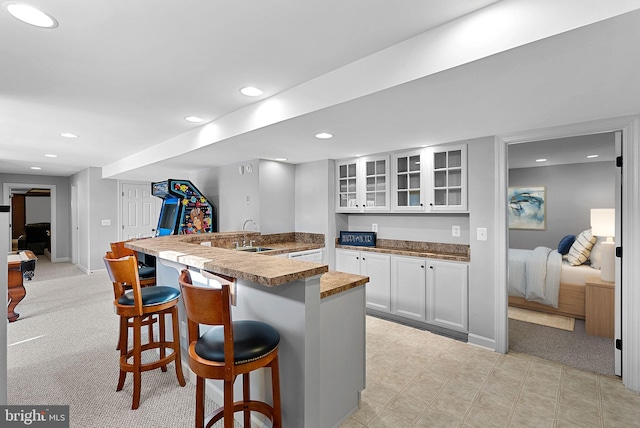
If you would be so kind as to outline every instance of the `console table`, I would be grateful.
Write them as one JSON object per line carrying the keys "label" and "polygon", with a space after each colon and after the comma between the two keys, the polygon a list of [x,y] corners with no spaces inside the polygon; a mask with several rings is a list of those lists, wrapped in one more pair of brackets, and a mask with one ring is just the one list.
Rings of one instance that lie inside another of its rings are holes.
{"label": "console table", "polygon": [[23,273],[25,264],[31,261],[35,262],[37,258],[33,252],[29,250],[24,251],[10,252],[7,257],[8,265],[8,296],[7,317],[10,323],[18,320],[19,314],[15,312],[16,307],[23,299],[26,295],[26,290],[23,284]]}

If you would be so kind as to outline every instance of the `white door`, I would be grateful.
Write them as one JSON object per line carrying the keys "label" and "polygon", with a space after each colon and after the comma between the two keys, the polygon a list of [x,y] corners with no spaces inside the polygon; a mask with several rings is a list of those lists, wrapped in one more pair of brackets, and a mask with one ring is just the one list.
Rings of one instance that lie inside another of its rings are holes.
{"label": "white door", "polygon": [[[614,311],[615,315],[614,322],[614,373],[618,376],[622,376],[622,352],[616,345],[617,339],[622,339],[621,325],[622,319],[621,314],[622,294],[621,267],[622,259],[616,257],[615,262],[615,307]],[[622,169],[621,167],[616,171],[615,186],[616,227],[615,236],[616,247],[622,247],[622,226],[621,222],[622,218],[622,203],[621,199],[622,187]],[[619,131],[615,133],[615,152],[617,157],[622,155],[622,132]]]}
{"label": "white door", "polygon": [[335,250],[336,264],[336,271],[354,274],[360,274],[360,267],[359,252],[350,250],[338,249]]}
{"label": "white door", "polygon": [[159,210],[161,206],[160,199],[151,195],[151,183],[122,183],[122,239],[124,240],[141,237],[153,237],[159,216]]}
{"label": "white door", "polygon": [[463,332],[468,332],[468,265],[464,263],[459,263],[428,260],[428,276],[427,287],[429,291],[427,302],[427,321],[438,326]]}
{"label": "white door", "polygon": [[392,296],[391,303],[392,313],[396,314],[400,316],[420,321],[426,321],[426,285],[425,260],[413,257],[393,256],[391,259],[391,284]]}
{"label": "white door", "polygon": [[369,277],[369,281],[366,287],[366,307],[385,312],[390,312],[390,256],[386,254],[381,254],[365,252],[361,252],[360,274]]}

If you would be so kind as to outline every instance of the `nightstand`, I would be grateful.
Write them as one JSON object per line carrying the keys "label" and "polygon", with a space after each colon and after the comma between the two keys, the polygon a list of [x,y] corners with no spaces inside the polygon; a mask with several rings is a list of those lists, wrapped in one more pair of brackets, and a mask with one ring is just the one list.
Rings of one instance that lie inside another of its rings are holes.
{"label": "nightstand", "polygon": [[614,306],[615,298],[615,283],[603,281],[599,276],[587,277],[585,283],[586,288],[585,307],[585,325],[587,334],[610,338],[614,339],[614,316],[615,310]]}

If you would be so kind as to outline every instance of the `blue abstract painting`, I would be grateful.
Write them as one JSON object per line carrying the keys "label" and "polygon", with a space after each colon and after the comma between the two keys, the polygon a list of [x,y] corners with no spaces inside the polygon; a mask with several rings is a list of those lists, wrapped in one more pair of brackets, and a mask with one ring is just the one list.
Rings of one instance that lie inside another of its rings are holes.
{"label": "blue abstract painting", "polygon": [[508,194],[509,228],[513,229],[546,230],[546,211],[545,186],[540,187],[509,187]]}

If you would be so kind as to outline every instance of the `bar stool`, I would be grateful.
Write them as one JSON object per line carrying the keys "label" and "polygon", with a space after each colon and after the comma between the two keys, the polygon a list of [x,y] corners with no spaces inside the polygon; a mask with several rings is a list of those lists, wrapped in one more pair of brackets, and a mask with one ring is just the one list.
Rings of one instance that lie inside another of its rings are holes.
{"label": "bar stool", "polygon": [[125,247],[125,241],[119,241],[110,243],[111,251],[115,258],[121,258],[127,256],[135,256],[138,263],[138,272],[140,279],[141,287],[156,285],[156,275],[155,268],[151,266],[146,266],[139,261],[137,252],[131,249]]}
{"label": "bar stool", "polygon": [[[128,343],[128,329],[134,327],[132,320],[121,315],[119,326],[118,340],[116,350],[120,350],[123,345]],[[142,319],[142,326],[148,326],[148,335],[151,341],[153,341],[153,325],[159,320],[152,315],[150,315]],[[114,299],[116,300],[120,298],[126,291],[131,290],[131,286],[122,286],[116,283],[113,283]],[[107,251],[105,255],[105,259],[112,259],[121,258],[115,256],[112,251]],[[141,287],[145,287],[144,286],[141,279]],[[155,277],[154,282],[152,285],[155,285]]]}
{"label": "bar stool", "polygon": [[[214,279],[221,283],[221,288],[193,286],[189,270],[182,270],[179,280],[188,319],[189,359],[190,368],[197,375],[196,390],[196,427],[208,427],[223,418],[225,428],[234,427],[233,413],[240,411],[244,411],[244,427],[250,427],[250,412],[255,411],[267,416],[272,422],[273,427],[282,427],[278,359],[278,348],[280,337],[279,332],[269,325],[259,321],[247,320],[232,321],[230,299],[230,287],[232,280],[218,276]],[[249,372],[264,367],[271,367],[273,405],[250,399],[250,383]],[[204,419],[205,379],[218,379],[224,381],[224,406]],[[234,402],[233,391],[234,381],[239,374],[243,376],[243,400]],[[214,326],[200,336],[199,324]]]}
{"label": "bar stool", "polygon": [[[176,375],[180,386],[185,386],[186,382],[182,373],[179,334],[179,324],[177,306],[180,294],[179,290],[168,286],[141,287],[138,272],[137,258],[130,256],[118,259],[110,259],[105,257],[105,265],[115,288],[122,288],[113,293],[121,296],[114,300],[115,311],[121,318],[120,328],[122,332],[122,319],[133,319],[133,347],[130,351],[126,342],[120,342],[120,370],[117,391],[122,390],[126,377],[126,372],[132,372],[134,377],[132,410],[137,409],[140,403],[141,379],[141,372],[161,368],[163,372],[167,370],[166,366],[173,361],[175,365]],[[141,333],[143,320],[148,316],[158,315],[160,341],[151,340],[146,344],[142,344]],[[148,363],[142,363],[142,352],[154,349],[159,349],[159,359]],[[165,318],[166,314],[171,314],[173,341],[167,341],[165,337]],[[125,293],[123,288],[129,284],[133,289]],[[166,354],[167,349],[173,350],[170,354]],[[133,363],[128,362],[133,358]]]}

